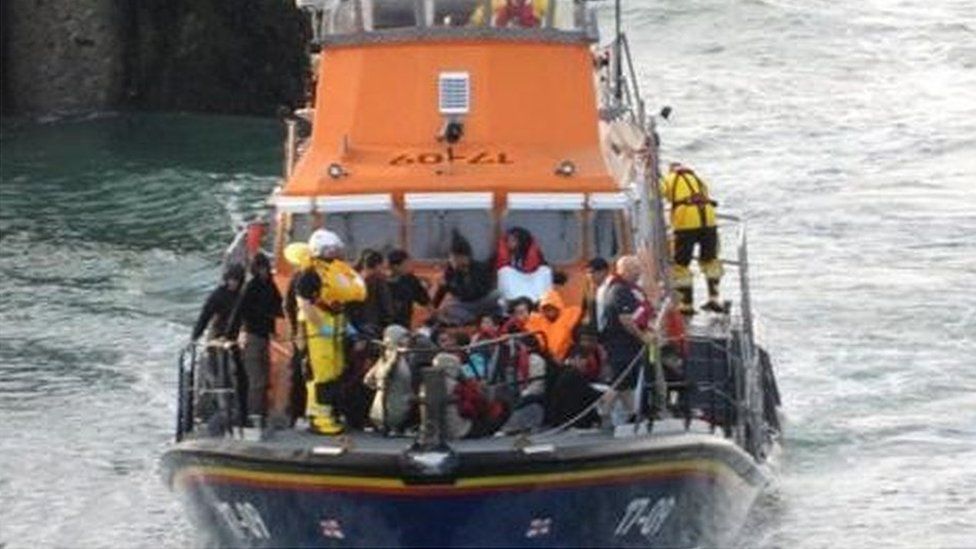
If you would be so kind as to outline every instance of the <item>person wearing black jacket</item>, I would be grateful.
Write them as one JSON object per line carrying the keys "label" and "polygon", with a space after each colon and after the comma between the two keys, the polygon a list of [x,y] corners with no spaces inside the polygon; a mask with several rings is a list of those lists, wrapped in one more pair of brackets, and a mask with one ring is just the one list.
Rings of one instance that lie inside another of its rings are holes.
{"label": "person wearing black jacket", "polygon": [[[238,304],[245,275],[244,267],[234,263],[226,269],[223,275],[222,284],[212,291],[205,303],[194,326],[191,337],[194,342],[198,341],[206,331],[208,340],[219,340],[230,337],[231,317]],[[231,385],[230,375],[235,375],[238,392],[238,409],[232,412],[238,415],[237,420],[242,421],[246,416],[246,402],[241,396],[245,394],[247,381],[240,368],[234,368],[232,364],[237,363],[237,350],[233,348],[225,350],[209,345],[206,350],[206,358],[200,368],[200,383],[203,389],[223,388]],[[216,398],[211,394],[201,399],[197,412],[200,418],[207,422],[212,433],[217,434],[228,426],[219,424],[224,420],[216,413],[219,407]],[[219,367],[223,362],[229,368],[224,370]]]}
{"label": "person wearing black jacket", "polygon": [[394,311],[393,306],[393,300],[386,275],[382,270],[383,256],[375,250],[364,249],[355,267],[366,284],[366,300],[349,305],[349,312],[351,321],[360,332],[368,334],[370,338],[377,339],[381,338],[383,331],[392,321]]}
{"label": "person wearing black jacket", "polygon": [[223,275],[222,284],[212,291],[205,303],[200,313],[193,329],[191,339],[197,341],[207,330],[209,339],[216,339],[227,337],[230,317],[237,303],[245,276],[245,272],[242,266],[235,264],[228,267]]}
{"label": "person wearing black jacket", "polygon": [[[433,299],[433,306],[438,309],[437,320],[442,324],[454,326],[472,324],[483,314],[496,312],[498,308],[497,297],[495,290],[494,270],[486,264],[472,259],[472,251],[470,243],[456,232],[453,236],[447,265],[443,273],[443,280]],[[450,295],[449,301],[444,299]]]}
{"label": "person wearing black jacket", "polygon": [[413,308],[415,304],[422,307],[428,307],[431,302],[430,296],[422,281],[410,271],[408,253],[403,250],[397,249],[388,253],[387,262],[390,274],[389,285],[393,303],[393,324],[409,328],[412,324]]}
{"label": "person wearing black jacket", "polygon": [[274,335],[276,319],[283,316],[281,295],[274,283],[269,258],[259,252],[252,260],[251,267],[252,277],[244,287],[239,303],[232,315],[229,327],[229,335],[234,336],[243,328],[244,335],[243,364],[247,377],[247,410],[250,415],[266,416],[267,410],[267,393],[270,368],[270,338]]}

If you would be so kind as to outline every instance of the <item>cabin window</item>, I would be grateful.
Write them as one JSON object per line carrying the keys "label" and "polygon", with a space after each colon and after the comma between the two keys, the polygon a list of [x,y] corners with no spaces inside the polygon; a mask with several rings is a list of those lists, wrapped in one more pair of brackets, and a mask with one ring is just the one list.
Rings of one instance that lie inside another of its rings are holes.
{"label": "cabin window", "polygon": [[360,2],[340,2],[323,13],[323,24],[326,28],[329,34],[350,34],[362,30],[363,26],[363,10]]}
{"label": "cabin window", "polygon": [[[328,213],[324,215],[324,227],[340,236],[346,245],[346,259],[355,259],[363,249],[371,249],[385,253],[399,246],[399,219],[390,212],[371,212],[345,212]],[[314,230],[323,226],[313,214],[291,214],[288,236],[288,242],[306,242]]]}
{"label": "cabin window", "polygon": [[376,30],[414,27],[418,25],[418,20],[423,20],[423,5],[419,3],[400,0],[373,0],[364,6],[368,8],[371,4],[372,10],[365,10],[365,15],[369,16],[367,27]]}
{"label": "cabin window", "polygon": [[455,230],[471,244],[474,259],[485,260],[490,256],[493,237],[493,223],[489,212],[482,210],[466,210],[419,210],[410,212],[409,239],[409,250],[412,256],[419,260],[442,260],[447,258],[451,242],[452,234]]}
{"label": "cabin window", "polygon": [[531,18],[524,18],[516,9],[506,10],[503,0],[299,0],[299,4],[310,16],[314,34],[318,38],[328,35],[347,35],[368,32],[416,28],[469,28],[481,26],[535,28],[549,27],[564,31],[579,31],[595,24],[595,13],[579,0],[528,0],[533,5]]}
{"label": "cabin window", "polygon": [[569,263],[577,260],[581,257],[582,239],[581,212],[569,210],[509,210],[505,220],[505,230],[517,226],[527,229],[534,237],[539,245],[546,260],[551,263]]}
{"label": "cabin window", "polygon": [[290,219],[288,223],[289,230],[288,232],[289,242],[302,242],[307,241],[315,227],[315,218],[310,214],[303,214],[295,213],[290,215]]}
{"label": "cabin window", "polygon": [[357,257],[362,250],[370,249],[385,253],[399,246],[399,221],[395,215],[389,212],[368,211],[370,212],[330,212],[325,215],[325,228],[334,232],[342,239],[346,246],[346,257],[351,259]]}
{"label": "cabin window", "polygon": [[479,6],[484,3],[482,0],[436,0],[434,7],[434,26],[467,26],[480,23],[473,18],[477,17],[476,12],[479,12]]}
{"label": "cabin window", "polygon": [[620,231],[620,225],[619,221],[621,212],[613,210],[596,210],[592,211],[591,238],[593,255],[605,258],[610,261],[624,252],[623,236]]}

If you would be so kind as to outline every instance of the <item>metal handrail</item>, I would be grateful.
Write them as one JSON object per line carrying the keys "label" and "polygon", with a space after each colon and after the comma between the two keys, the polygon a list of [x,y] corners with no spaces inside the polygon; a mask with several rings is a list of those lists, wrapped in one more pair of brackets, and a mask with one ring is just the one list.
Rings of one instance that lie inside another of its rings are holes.
{"label": "metal handrail", "polygon": [[730,362],[730,367],[735,375],[736,393],[736,417],[735,424],[737,441],[754,455],[759,455],[761,446],[760,436],[762,421],[757,412],[762,406],[762,389],[755,338],[755,319],[752,311],[748,253],[747,223],[741,216],[722,213],[717,215],[718,220],[726,225],[736,225],[735,246],[735,259],[722,258],[722,264],[733,266],[738,270],[739,302],[740,314],[737,330],[733,329],[732,334],[738,341],[739,357],[734,357],[728,352],[729,359],[736,358],[741,361],[735,368]]}
{"label": "metal handrail", "polygon": [[610,44],[601,48],[605,50],[613,52],[612,64],[610,68],[614,72],[606,90],[613,99],[612,107],[615,113],[630,113],[638,127],[644,128],[646,121],[646,106],[641,92],[631,48],[626,33],[622,33]]}
{"label": "metal handrail", "polygon": [[[202,342],[192,341],[182,348],[178,360],[178,395],[177,424],[175,436],[177,443],[193,431],[197,421],[196,412],[199,397],[207,395],[218,398],[216,413],[226,413],[228,419],[225,434],[233,431],[230,419],[239,405],[238,398],[238,390],[231,366],[235,369],[243,367],[237,361],[231,350],[239,347],[237,340],[230,340],[223,338],[215,338]],[[217,355],[218,364],[217,371],[212,373],[217,380],[219,386],[204,388],[200,387],[200,378],[198,374],[199,350],[214,351]]]}
{"label": "metal handrail", "polygon": [[[664,381],[663,366],[661,362],[661,347],[660,343],[664,320],[672,304],[672,298],[668,294],[659,304],[658,313],[655,318],[655,321],[652,327],[653,332],[658,335],[659,342],[654,347],[654,359],[651,366],[654,370],[656,396],[661,396],[656,392],[661,388],[657,386],[659,380]],[[638,414],[642,408],[646,382],[645,375],[646,368],[641,370],[635,389],[636,397],[635,408]]]}
{"label": "metal handrail", "polygon": [[[597,398],[582,410],[561,424],[543,432],[526,437],[530,441],[547,438],[565,431],[570,428],[577,422],[592,412],[600,405],[601,399]],[[615,390],[630,374],[633,369],[640,361],[641,357],[648,353],[648,346],[644,345],[632,359],[628,365],[611,383],[608,390]],[[660,334],[664,319],[670,305],[670,296],[662,302],[662,306],[658,311],[653,327],[654,333]],[[635,391],[638,396],[642,393],[643,389],[639,381]],[[660,364],[660,344],[657,349],[656,363]],[[639,401],[634,404],[638,414],[640,407]]]}
{"label": "metal handrail", "polygon": [[628,83],[628,87],[632,88],[628,93],[632,93],[632,97],[637,110],[638,120],[641,127],[643,127],[645,119],[645,104],[640,89],[632,54],[627,35],[624,33],[620,35],[621,47],[628,70],[629,76]]}

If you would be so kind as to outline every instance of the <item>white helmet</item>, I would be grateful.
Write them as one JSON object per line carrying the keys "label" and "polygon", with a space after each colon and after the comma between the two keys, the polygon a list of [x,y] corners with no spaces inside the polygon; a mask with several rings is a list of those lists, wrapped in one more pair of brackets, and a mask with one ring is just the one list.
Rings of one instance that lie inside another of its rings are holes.
{"label": "white helmet", "polygon": [[325,258],[334,258],[340,256],[344,248],[344,244],[338,235],[326,229],[318,229],[312,233],[309,239],[308,244],[311,254],[316,257]]}

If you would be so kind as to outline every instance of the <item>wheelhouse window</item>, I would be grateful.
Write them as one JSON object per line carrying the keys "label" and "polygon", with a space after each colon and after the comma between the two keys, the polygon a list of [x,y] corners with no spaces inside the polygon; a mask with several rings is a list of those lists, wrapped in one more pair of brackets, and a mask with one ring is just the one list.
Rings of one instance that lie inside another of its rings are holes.
{"label": "wheelhouse window", "polygon": [[514,227],[521,227],[529,231],[534,237],[547,261],[551,263],[568,263],[576,261],[581,257],[582,242],[581,211],[573,210],[510,210],[505,218],[504,229],[508,230]]}
{"label": "wheelhouse window", "polygon": [[433,4],[433,26],[453,27],[466,26],[479,26],[483,24],[484,20],[478,18],[481,12],[485,3],[481,0],[439,0]]}
{"label": "wheelhouse window", "polygon": [[325,228],[336,233],[342,239],[346,246],[346,256],[350,258],[358,257],[359,253],[365,249],[370,249],[385,253],[399,246],[399,221],[396,216],[389,212],[377,212],[332,212],[325,214]]}
{"label": "wheelhouse window", "polygon": [[419,260],[445,260],[450,250],[452,235],[456,232],[471,244],[474,260],[485,260],[492,254],[493,224],[491,214],[486,210],[460,209],[450,210],[418,210],[409,212],[409,250],[412,256]]}
{"label": "wheelhouse window", "polygon": [[305,213],[293,213],[289,215],[288,224],[289,232],[288,230],[289,242],[307,241],[313,231],[316,227],[316,220],[311,214]]}
{"label": "wheelhouse window", "polygon": [[498,28],[550,28],[566,31],[578,31],[590,28],[595,22],[592,10],[588,11],[584,3],[577,0],[298,0],[296,4],[310,16],[315,40],[330,35],[343,35],[401,29],[460,28],[471,28],[487,26]]}
{"label": "wheelhouse window", "polygon": [[364,26],[368,29],[377,30],[418,27],[425,18],[423,5],[412,2],[407,2],[399,0],[374,0],[365,3],[363,12],[366,20]]}
{"label": "wheelhouse window", "polygon": [[371,212],[331,212],[318,219],[313,214],[297,213],[291,214],[289,237],[289,242],[303,242],[308,240],[314,230],[323,227],[336,233],[345,242],[347,259],[355,259],[361,251],[368,248],[385,253],[399,246],[399,231],[400,223],[397,217],[389,212]]}
{"label": "wheelhouse window", "polygon": [[594,255],[610,260],[624,253],[624,242],[621,230],[622,212],[618,210],[593,210],[591,216],[590,236]]}

